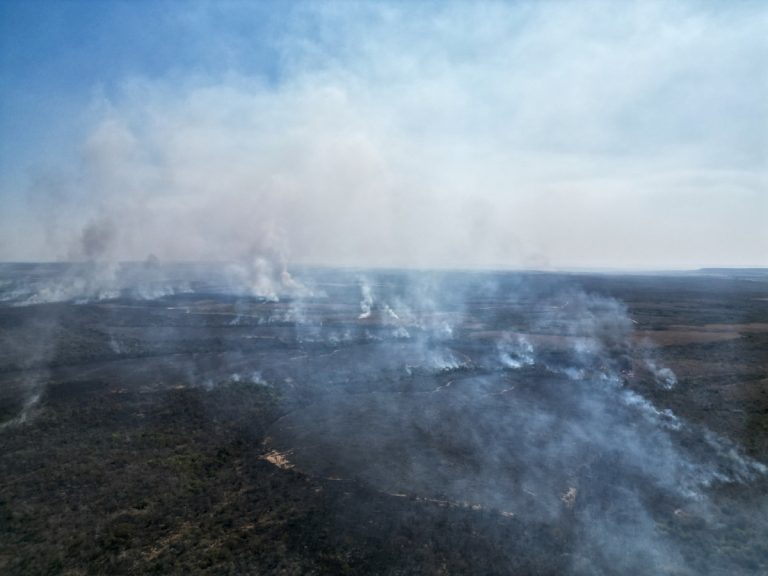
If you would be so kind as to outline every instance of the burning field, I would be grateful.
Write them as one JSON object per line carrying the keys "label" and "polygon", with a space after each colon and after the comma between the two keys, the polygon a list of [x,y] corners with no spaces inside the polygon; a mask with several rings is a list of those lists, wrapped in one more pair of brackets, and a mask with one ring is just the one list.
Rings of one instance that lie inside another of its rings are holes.
{"label": "burning field", "polygon": [[634,276],[301,270],[259,293],[239,291],[220,270],[178,266],[162,271],[124,268],[109,282],[67,282],[56,267],[7,265],[0,279],[0,569],[7,574],[164,573],[542,574],[755,575],[768,569],[768,279],[719,275]]}

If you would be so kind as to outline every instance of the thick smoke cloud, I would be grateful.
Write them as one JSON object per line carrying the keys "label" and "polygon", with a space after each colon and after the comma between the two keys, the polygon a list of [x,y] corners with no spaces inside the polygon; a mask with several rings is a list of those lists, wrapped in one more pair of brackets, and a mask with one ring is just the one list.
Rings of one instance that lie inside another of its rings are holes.
{"label": "thick smoke cloud", "polygon": [[[758,221],[765,208],[764,132],[758,128],[767,111],[755,83],[762,75],[754,54],[764,51],[763,14],[751,4],[728,10],[696,4],[637,3],[624,6],[618,18],[601,4],[548,3],[417,6],[304,4],[287,13],[279,43],[280,72],[271,78],[249,72],[244,62],[255,57],[232,38],[232,57],[225,72],[181,71],[170,80],[133,77],[93,99],[79,143],[79,166],[37,178],[34,218],[28,215],[30,252],[42,258],[144,261],[151,253],[163,260],[236,260],[249,271],[271,261],[278,282],[286,261],[335,265],[436,267],[561,266],[665,267],[762,263],[768,240]],[[203,34],[219,12],[203,5],[187,23]]]}

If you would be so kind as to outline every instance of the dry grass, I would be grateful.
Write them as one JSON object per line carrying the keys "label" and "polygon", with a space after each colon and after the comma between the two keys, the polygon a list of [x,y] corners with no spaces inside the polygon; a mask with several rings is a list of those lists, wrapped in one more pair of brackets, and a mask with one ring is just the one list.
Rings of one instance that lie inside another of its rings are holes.
{"label": "dry grass", "polygon": [[260,458],[282,469],[291,469],[295,466],[285,457],[291,452],[280,452],[276,450],[272,450]]}

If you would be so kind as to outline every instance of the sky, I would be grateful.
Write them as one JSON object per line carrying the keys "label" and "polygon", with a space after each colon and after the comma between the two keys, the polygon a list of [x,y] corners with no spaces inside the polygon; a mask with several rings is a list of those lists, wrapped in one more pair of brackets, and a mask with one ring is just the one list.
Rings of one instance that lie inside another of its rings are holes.
{"label": "sky", "polygon": [[261,257],[297,264],[383,267],[684,269],[711,266],[768,266],[768,4],[761,2],[399,2],[364,2],[28,1],[0,1],[0,260],[246,260]]}

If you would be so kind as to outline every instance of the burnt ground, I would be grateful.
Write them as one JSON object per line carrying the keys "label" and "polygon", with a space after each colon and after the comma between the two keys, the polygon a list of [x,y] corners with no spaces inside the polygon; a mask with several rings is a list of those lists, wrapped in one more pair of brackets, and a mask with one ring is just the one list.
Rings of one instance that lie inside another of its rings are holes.
{"label": "burnt ground", "polygon": [[[307,271],[315,295],[278,301],[226,295],[207,285],[148,301],[124,295],[100,301],[0,305],[0,545],[0,572],[7,574],[762,574],[768,570],[768,485],[762,464],[768,464],[768,285],[761,276],[599,276],[595,275],[355,273]],[[372,285],[371,315],[361,318],[360,277]],[[671,388],[660,382],[659,367],[672,369],[678,382]],[[11,271],[19,282],[24,268]]]}

